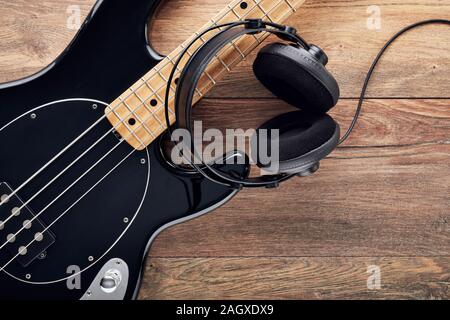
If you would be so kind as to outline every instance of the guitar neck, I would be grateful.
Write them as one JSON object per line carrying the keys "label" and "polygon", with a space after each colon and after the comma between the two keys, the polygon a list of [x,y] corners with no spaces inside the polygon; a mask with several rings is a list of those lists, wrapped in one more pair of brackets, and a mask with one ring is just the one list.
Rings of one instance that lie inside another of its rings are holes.
{"label": "guitar neck", "polygon": [[[258,18],[278,23],[282,23],[302,5],[305,0],[236,0],[232,2],[205,25],[165,58],[161,62],[135,83],[105,109],[106,116],[117,132],[135,149],[142,150],[151,143],[167,129],[165,118],[164,99],[167,87],[167,81],[172,70],[181,53],[191,41],[206,29],[219,24],[252,18]],[[194,103],[198,102],[217,82],[224,75],[240,62],[267,37],[268,33],[261,33],[256,35],[249,35],[232,42],[219,52],[201,77],[194,99]],[[175,118],[174,103],[176,83],[185,65],[196,49],[208,40],[214,33],[209,33],[194,44],[183,58],[176,71],[174,81],[170,86],[169,105],[170,122],[174,124]]]}

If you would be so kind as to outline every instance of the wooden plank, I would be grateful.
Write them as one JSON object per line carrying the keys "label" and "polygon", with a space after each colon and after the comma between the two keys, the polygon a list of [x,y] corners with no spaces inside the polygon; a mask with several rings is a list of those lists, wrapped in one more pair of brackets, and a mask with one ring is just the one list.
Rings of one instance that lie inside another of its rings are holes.
{"label": "wooden plank", "polygon": [[[368,101],[355,133],[346,145],[322,163],[322,170],[314,177],[293,180],[278,190],[246,190],[225,206],[211,214],[163,232],[156,240],[147,263],[141,298],[311,298],[315,299],[354,298],[385,298],[448,299],[450,242],[450,178],[449,107],[450,34],[445,27],[428,27],[405,37],[389,52],[376,73],[368,94],[373,97],[442,98],[448,99],[379,99]],[[381,30],[367,30],[369,0],[350,1],[308,0],[305,7],[288,21],[299,29],[306,38],[323,47],[330,57],[329,68],[339,80],[344,98],[354,98],[358,96],[366,72],[373,57],[388,38],[402,27],[421,19],[450,17],[450,0],[416,0],[408,2],[377,1],[382,13]],[[81,22],[93,5],[95,0],[48,0],[43,3],[32,0],[0,1],[0,51],[0,82],[12,80],[34,73],[49,64],[66,47],[77,31],[67,28],[71,5],[79,5]],[[208,126],[253,128],[273,116],[293,109],[273,98],[251,75],[251,57],[209,94],[210,99],[201,103],[196,113]],[[167,0],[151,29],[152,43],[163,52],[170,52],[224,6],[229,0]],[[349,125],[357,100],[342,100],[332,113],[345,129]],[[382,290],[367,290],[367,265],[380,265],[382,272]],[[239,117],[234,116],[239,107]]]}
{"label": "wooden plank", "polygon": [[386,256],[409,255],[432,256],[450,254],[450,237],[449,158],[450,150],[449,145],[422,149],[416,148],[403,150],[407,155],[385,157],[373,155],[369,157],[341,160],[330,159],[323,162],[322,170],[315,177],[294,180],[284,184],[280,190],[244,190],[231,202],[209,215],[167,230],[158,237],[150,255],[164,257],[257,256]]}
{"label": "wooden plank", "polygon": [[[370,63],[380,47],[392,34],[408,24],[421,19],[436,18],[450,18],[450,0],[430,1],[423,0],[404,3],[381,0],[377,2],[381,10],[382,26],[381,30],[367,30],[367,20],[370,16],[366,9],[374,3],[370,1],[310,1],[287,22],[296,26],[307,39],[320,45],[325,49],[330,57],[329,68],[336,76],[341,86],[343,97],[357,97]],[[95,0],[51,0],[39,5],[33,0],[11,1],[2,1],[0,44],[1,55],[0,60],[0,82],[16,79],[37,71],[49,64],[69,43],[76,31],[67,28],[67,20],[72,14],[68,8],[72,5],[79,5],[82,21]],[[445,76],[450,72],[450,57],[447,53],[447,49],[450,45],[450,34],[445,27],[427,27],[408,36],[400,41],[380,65],[381,71],[375,75],[375,79],[368,94],[374,97],[448,97],[450,85]],[[229,0],[205,0],[201,1],[179,0],[169,0],[161,9],[157,20],[153,23],[151,35],[152,43],[163,52],[169,52],[189,36],[227,3]],[[250,68],[251,56],[241,69],[235,72],[218,88],[211,93],[211,97],[251,97],[270,96],[253,78]],[[333,17],[331,24],[329,17]]]}
{"label": "wooden plank", "polygon": [[[145,271],[146,275],[140,295],[140,299],[350,299],[447,299],[450,282],[450,258],[395,257],[391,258],[382,257],[380,258],[247,258],[185,259],[157,258],[151,259]],[[380,289],[376,289],[376,282],[372,281],[378,276],[374,273],[376,267],[380,268]]]}
{"label": "wooden plank", "polygon": [[[195,36],[191,36],[181,44],[156,66],[131,86],[105,110],[106,117],[116,130],[134,149],[143,150],[168,129],[166,125],[161,126],[161,119],[165,119],[165,110],[148,108],[140,108],[143,104],[149,104],[150,100],[156,100],[161,96],[165,95],[167,88],[167,80],[177,61],[184,49],[189,46]],[[267,33],[256,36],[241,38],[234,42],[226,44],[204,71],[197,84],[197,91],[192,100],[194,105],[201,100],[222,77],[231,69],[235,67],[264,40],[268,37]],[[284,6],[278,6],[280,0],[264,0],[265,8],[274,8],[278,10],[262,9],[255,5],[244,10],[239,7],[240,0],[235,0],[215,15],[203,26],[194,33],[199,34],[211,27],[227,23],[233,23],[237,17],[243,17],[255,19],[262,19],[269,16],[272,22],[281,24],[299,8],[303,5],[304,0],[291,0],[290,7],[283,1]],[[174,79],[178,78],[185,66],[189,59],[189,53],[182,60],[178,61],[177,72],[173,74]],[[137,128],[133,133],[129,126],[123,123],[123,119],[127,119],[131,115]],[[168,96],[168,109],[175,113],[174,94]],[[211,34],[207,34],[197,42],[198,46],[207,41]],[[159,89],[153,91],[148,88],[159,88],[162,94],[158,95]],[[176,121],[175,116],[168,121],[172,124]],[[191,47],[189,52],[194,52],[195,48]],[[239,8],[238,12],[235,7]]]}
{"label": "wooden plank", "polygon": [[[368,100],[364,103],[361,117],[350,140],[346,142],[345,147],[391,147],[396,145],[400,146],[431,143],[447,143],[450,136],[450,100],[436,100],[429,99],[407,100],[377,99],[379,100]],[[279,100],[265,99],[256,100],[250,99],[204,99],[194,110],[194,119],[203,121],[205,129],[210,128],[218,128],[223,130],[227,128],[256,128],[271,118],[286,112],[298,110]],[[330,113],[341,126],[343,132],[348,128],[353,118],[358,100],[341,100],[338,104]],[[238,111],[239,116],[235,117]]]}
{"label": "wooden plank", "polygon": [[83,21],[95,2],[94,0],[49,0],[42,2],[30,0],[11,1],[1,0],[0,5],[1,10],[0,19],[0,49],[2,53],[0,57],[0,83],[15,80],[37,72],[48,65],[65,49],[77,32],[76,25],[72,25],[74,21],[69,19],[79,9],[81,23]]}
{"label": "wooden plank", "polygon": [[[158,257],[199,256],[205,257],[214,256],[360,256],[421,255],[426,256],[450,254],[450,211],[450,143],[450,112],[447,101],[429,100],[375,100],[367,103],[354,137],[347,144],[322,163],[322,170],[313,177],[293,180],[285,184],[278,190],[244,190],[231,202],[209,215],[170,229],[158,237],[151,254]],[[289,109],[286,105],[269,100],[253,102],[246,100],[221,101],[217,100],[206,100],[196,109],[200,117],[208,115],[210,125],[244,126],[255,127],[264,120]],[[232,110],[252,104],[259,112],[242,110],[237,121]],[[336,111],[345,128],[350,121],[353,113]],[[346,110],[354,109],[355,101],[343,101],[341,106]]]}
{"label": "wooden plank", "polygon": [[[394,2],[387,0],[380,0],[375,3],[381,9],[381,30],[369,30],[367,22],[372,15],[366,11],[374,5],[373,1],[335,1],[329,0],[315,1],[311,0],[286,22],[295,26],[307,40],[321,46],[329,56],[330,62],[328,66],[340,84],[343,97],[357,97],[370,64],[381,47],[391,36],[405,26],[423,19],[440,18],[450,19],[450,0],[430,1],[424,0],[409,2]],[[447,78],[450,68],[450,56],[447,51],[450,46],[450,34],[448,26],[430,26],[407,35],[396,43],[380,64],[380,72],[375,73],[368,95],[374,97],[449,97],[450,83]],[[166,52],[182,39],[188,36],[190,28],[196,19],[185,23],[182,28],[173,23],[173,16],[181,16],[185,14],[186,7],[195,12],[195,5],[190,1],[171,0],[167,2],[154,25],[151,37],[156,46]],[[250,67],[255,55],[242,64],[242,68],[232,72],[225,82],[211,93],[209,97],[269,97],[268,92],[255,80]],[[201,5],[208,6],[207,1],[202,1]],[[181,3],[188,3],[186,6],[177,6]],[[272,37],[272,41],[277,41]]]}

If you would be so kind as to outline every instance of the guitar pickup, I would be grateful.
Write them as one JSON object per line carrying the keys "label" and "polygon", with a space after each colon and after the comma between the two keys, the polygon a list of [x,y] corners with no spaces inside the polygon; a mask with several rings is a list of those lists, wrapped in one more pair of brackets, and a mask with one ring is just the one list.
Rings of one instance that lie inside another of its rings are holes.
{"label": "guitar pickup", "polygon": [[7,201],[3,201],[13,193],[13,189],[5,182],[0,182],[0,196],[3,203],[0,207],[0,244],[7,243],[6,246],[12,257],[18,256],[14,259],[24,267],[26,267],[38,257],[42,253],[48,249],[55,241],[55,236],[50,230],[46,230],[47,226],[33,212],[28,206],[24,206],[24,203],[17,194],[13,195]]}

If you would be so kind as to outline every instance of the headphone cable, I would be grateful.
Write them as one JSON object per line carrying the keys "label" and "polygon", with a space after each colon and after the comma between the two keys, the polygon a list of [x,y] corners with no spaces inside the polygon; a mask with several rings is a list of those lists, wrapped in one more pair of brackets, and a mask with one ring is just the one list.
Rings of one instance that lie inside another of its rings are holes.
{"label": "headphone cable", "polygon": [[404,28],[392,37],[384,46],[380,51],[377,56],[373,62],[371,67],[368,72],[363,86],[356,111],[351,124],[347,131],[339,141],[339,145],[343,144],[350,136],[353,132],[361,114],[363,104],[366,98],[366,94],[368,87],[369,83],[377,65],[384,54],[389,47],[401,36],[405,33],[413,29],[417,28],[421,26],[432,24],[443,24],[450,25],[450,20],[440,19],[433,19],[419,22],[411,25]]}

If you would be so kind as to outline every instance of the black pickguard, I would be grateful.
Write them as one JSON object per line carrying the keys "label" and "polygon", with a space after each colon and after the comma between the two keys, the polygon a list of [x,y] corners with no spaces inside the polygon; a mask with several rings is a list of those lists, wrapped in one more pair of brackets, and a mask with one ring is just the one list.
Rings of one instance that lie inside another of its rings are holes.
{"label": "black pickguard", "polygon": [[[31,117],[30,110],[49,102],[69,98],[89,98],[110,103],[159,62],[163,58],[147,43],[146,26],[160,0],[104,0],[98,2],[73,42],[52,65],[35,75],[18,81],[0,85],[0,129],[19,116],[25,115],[0,132],[0,182],[5,181],[13,187],[17,187],[54,155],[103,114],[103,106],[94,111],[90,102],[71,102],[34,111],[36,118]],[[130,274],[125,300],[136,297],[143,261],[147,252],[150,239],[165,225],[211,210],[232,196],[235,192],[204,180],[199,175],[173,168],[165,162],[161,156],[159,143],[155,142],[145,151],[135,153],[70,212],[49,229],[54,233],[55,243],[47,249],[45,260],[35,260],[27,267],[14,260],[5,270],[22,276],[31,274],[31,280],[50,279],[63,271],[61,267],[82,261],[83,265],[92,266],[81,274],[81,288],[69,290],[65,281],[46,284],[30,284],[15,279],[0,271],[0,298],[23,299],[81,299],[104,263],[113,258],[120,258],[128,264]],[[119,141],[111,134],[81,161],[28,205],[35,214],[42,209],[70,183]],[[66,208],[130,151],[131,147],[124,142],[117,151],[42,215],[42,222],[48,225]],[[18,193],[23,201],[31,198],[37,191],[95,141],[100,136],[112,127],[104,120],[57,162]],[[140,161],[150,159],[150,181],[145,199],[136,218],[120,240],[103,258],[98,257],[110,242],[109,238],[120,233],[124,216],[131,218],[139,206],[149,172],[148,166]],[[249,168],[245,165],[232,165],[222,168],[227,171],[232,170],[241,176],[247,176]],[[0,268],[11,256],[5,249],[0,249]],[[0,245],[7,239],[0,229]],[[92,251],[96,264],[87,261]],[[8,213],[0,211],[0,218]]]}

